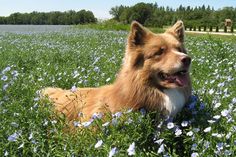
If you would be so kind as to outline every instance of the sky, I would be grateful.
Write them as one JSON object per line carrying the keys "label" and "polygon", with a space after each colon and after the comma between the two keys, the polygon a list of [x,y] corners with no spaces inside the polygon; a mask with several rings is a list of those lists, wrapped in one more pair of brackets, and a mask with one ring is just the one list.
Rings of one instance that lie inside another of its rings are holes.
{"label": "sky", "polygon": [[73,10],[78,11],[82,9],[89,10],[93,12],[95,16],[99,19],[106,19],[111,18],[111,14],[110,16],[109,11],[112,7],[119,5],[131,6],[137,3],[142,2],[149,3],[153,3],[158,2],[156,3],[160,6],[167,6],[171,7],[175,9],[176,8],[180,5],[187,6],[192,6],[192,7],[205,5],[209,5],[215,8],[216,9],[222,8],[228,6],[236,7],[236,0],[148,0],[144,1],[136,0],[0,0],[0,16],[8,16],[12,13],[18,12],[23,13],[29,13],[33,11],[43,12],[58,11],[64,11]]}

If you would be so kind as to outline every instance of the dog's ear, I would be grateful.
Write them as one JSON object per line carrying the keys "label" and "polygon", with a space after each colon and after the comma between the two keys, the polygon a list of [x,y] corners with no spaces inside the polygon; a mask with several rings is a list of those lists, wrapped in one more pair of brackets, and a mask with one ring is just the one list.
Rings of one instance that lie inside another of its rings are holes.
{"label": "dog's ear", "polygon": [[177,38],[180,42],[184,42],[185,31],[183,30],[185,30],[183,22],[180,20],[178,21],[170,28],[165,32],[168,33],[169,33],[175,36],[176,38],[177,36]]}
{"label": "dog's ear", "polygon": [[147,33],[148,31],[139,23],[135,21],[133,21],[131,25],[131,30],[129,34],[128,41],[128,45],[132,47],[135,46],[140,46],[144,44],[145,43],[145,39],[147,35]]}

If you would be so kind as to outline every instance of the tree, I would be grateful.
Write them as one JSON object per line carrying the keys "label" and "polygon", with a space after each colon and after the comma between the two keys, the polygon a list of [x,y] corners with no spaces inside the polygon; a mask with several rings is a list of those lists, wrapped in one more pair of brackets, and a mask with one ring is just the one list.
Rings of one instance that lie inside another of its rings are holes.
{"label": "tree", "polygon": [[119,21],[122,19],[120,19],[122,12],[123,12],[129,7],[123,7],[125,6],[122,5],[118,6],[112,7],[110,11],[109,12],[113,17],[115,20]]}
{"label": "tree", "polygon": [[77,12],[72,10],[66,12],[62,12],[56,11],[47,13],[39,12],[33,11],[35,12],[29,13],[14,13],[7,17],[0,17],[0,24],[29,24],[40,25],[47,24],[51,25],[68,24],[95,23],[97,20],[94,15],[91,11],[82,10]]}

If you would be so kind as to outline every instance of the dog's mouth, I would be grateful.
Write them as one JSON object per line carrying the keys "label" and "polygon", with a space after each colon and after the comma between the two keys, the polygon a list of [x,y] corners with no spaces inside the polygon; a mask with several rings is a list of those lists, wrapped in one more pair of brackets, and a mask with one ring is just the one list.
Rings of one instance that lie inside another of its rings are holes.
{"label": "dog's mouth", "polygon": [[159,75],[159,76],[161,80],[169,83],[173,83],[181,87],[186,86],[187,86],[188,82],[188,69],[184,69],[182,70],[181,70],[171,74],[169,73],[160,72]]}

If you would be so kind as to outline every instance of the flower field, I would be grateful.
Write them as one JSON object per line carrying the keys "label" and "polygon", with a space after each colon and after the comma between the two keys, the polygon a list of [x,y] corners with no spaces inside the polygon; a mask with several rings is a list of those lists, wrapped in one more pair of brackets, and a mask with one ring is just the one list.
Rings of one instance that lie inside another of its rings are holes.
{"label": "flower field", "polygon": [[[192,36],[186,36],[186,48],[193,59],[192,63],[191,74],[193,85],[193,94],[189,103],[176,118],[161,119],[156,113],[150,113],[141,108],[139,112],[131,112],[132,109],[107,116],[104,121],[98,113],[93,116],[93,120],[86,122],[75,121],[72,126],[68,124],[63,116],[57,116],[53,113],[50,103],[46,100],[39,100],[39,90],[48,86],[65,88],[73,90],[77,87],[96,87],[113,82],[122,62],[128,31],[113,31],[84,28],[61,27],[53,28],[44,28],[44,26],[28,28],[21,27],[8,29],[1,26],[0,31],[0,118],[1,122],[0,129],[0,156],[120,156],[189,156],[193,157],[202,156],[236,156],[236,146],[236,46],[236,37]],[[72,127],[73,132],[68,131],[67,127]]]}

